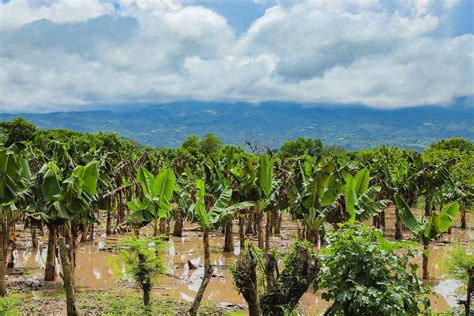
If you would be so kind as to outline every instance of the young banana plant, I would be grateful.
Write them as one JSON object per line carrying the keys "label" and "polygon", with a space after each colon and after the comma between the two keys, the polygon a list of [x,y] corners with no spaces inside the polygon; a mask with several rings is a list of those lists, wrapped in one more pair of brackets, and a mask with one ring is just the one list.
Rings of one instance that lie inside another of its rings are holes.
{"label": "young banana plant", "polygon": [[240,210],[253,206],[253,203],[249,202],[241,202],[236,204],[230,205],[232,194],[232,188],[225,188],[213,206],[208,209],[206,206],[205,195],[206,197],[205,185],[202,180],[197,180],[196,185],[197,188],[196,201],[191,207],[193,213],[203,232],[204,260],[204,276],[191,308],[189,312],[192,316],[197,314],[202,298],[211,278],[213,270],[210,261],[209,234],[211,229],[219,225]]}
{"label": "young banana plant", "polygon": [[423,278],[425,279],[429,277],[428,270],[429,245],[432,240],[446,232],[453,223],[459,211],[460,206],[458,202],[452,202],[444,206],[438,214],[436,211],[431,212],[429,216],[424,218],[423,222],[418,221],[415,217],[407,204],[400,195],[395,194],[395,201],[400,214],[401,219],[405,225],[419,241],[423,243],[423,263],[422,261]]}
{"label": "young banana plant", "polygon": [[384,209],[390,201],[384,200],[375,201],[377,193],[380,192],[380,186],[374,185],[369,187],[370,175],[369,169],[365,168],[356,172],[355,176],[349,175],[345,180],[344,193],[347,213],[349,214],[349,223],[354,223],[355,220],[360,221],[364,221],[369,219],[376,215]]}
{"label": "young banana plant", "polygon": [[143,226],[153,222],[154,236],[158,236],[158,223],[160,219],[167,219],[170,215],[172,198],[176,183],[176,179],[172,169],[164,169],[155,177],[146,169],[142,167],[138,170],[136,180],[140,184],[142,191],[142,198],[135,198],[127,203],[129,209],[134,212],[128,217],[128,221],[134,223],[139,224]]}

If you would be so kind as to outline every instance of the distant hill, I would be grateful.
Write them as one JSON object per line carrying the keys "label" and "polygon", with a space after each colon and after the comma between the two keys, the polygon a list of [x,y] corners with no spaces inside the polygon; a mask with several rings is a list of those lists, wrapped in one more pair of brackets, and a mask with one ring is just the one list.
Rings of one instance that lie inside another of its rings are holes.
{"label": "distant hill", "polygon": [[284,140],[306,137],[321,138],[325,144],[339,145],[347,149],[360,149],[385,144],[420,150],[435,141],[456,136],[474,140],[474,108],[463,105],[456,105],[448,107],[418,107],[395,110],[376,110],[358,106],[337,107],[329,106],[303,107],[297,104],[268,102],[257,106],[244,103],[176,102],[125,111],[116,112],[108,111],[60,112],[34,114],[0,114],[0,119],[11,119],[20,115],[43,129],[65,128],[83,132],[94,132],[99,131],[116,132],[123,136],[154,147],[176,147],[190,134],[203,135],[207,132],[212,132],[222,138],[225,143],[242,146],[247,138],[277,149]]}

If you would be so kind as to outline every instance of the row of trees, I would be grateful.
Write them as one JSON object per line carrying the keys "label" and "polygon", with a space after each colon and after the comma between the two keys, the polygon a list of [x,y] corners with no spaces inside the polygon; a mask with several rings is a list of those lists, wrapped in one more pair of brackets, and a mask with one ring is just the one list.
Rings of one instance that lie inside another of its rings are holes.
{"label": "row of trees", "polygon": [[[264,263],[267,288],[277,293],[279,289],[275,277],[277,261],[271,247],[271,236],[279,234],[284,213],[298,221],[300,239],[309,241],[319,248],[324,241],[328,224],[337,229],[340,224],[372,220],[374,226],[385,230],[384,212],[387,206],[393,205],[396,210],[395,238],[402,239],[403,223],[424,246],[423,276],[428,277],[427,263],[429,242],[448,230],[460,208],[462,216],[462,226],[466,226],[465,214],[471,207],[473,199],[474,173],[472,144],[459,138],[435,144],[421,154],[396,148],[382,147],[361,152],[321,151],[318,142],[295,141],[298,146],[283,146],[281,152],[275,155],[266,147],[250,146],[252,154],[238,147],[224,146],[211,134],[201,140],[191,136],[181,148],[156,150],[143,147],[112,134],[82,134],[69,131],[40,131],[23,120],[2,123],[4,145],[0,154],[0,196],[2,225],[0,263],[0,294],[6,294],[4,277],[12,241],[9,233],[19,221],[43,223],[48,227],[48,250],[45,280],[50,281],[56,278],[56,253],[58,236],[64,237],[69,249],[68,259],[74,274],[77,240],[86,241],[94,238],[94,224],[105,218],[107,235],[125,225],[133,228],[139,237],[141,227],[152,225],[155,236],[182,235],[184,221],[188,220],[199,224],[203,232],[205,275],[190,312],[195,315],[212,273],[208,236],[212,229],[223,229],[225,236],[224,251],[233,251],[233,219],[238,219],[240,247],[246,248],[246,235],[256,235]],[[413,208],[421,203],[425,207],[420,217]],[[303,152],[292,149],[308,146]],[[145,290],[150,288],[149,282],[143,282]],[[32,225],[33,246],[36,231]],[[146,261],[143,255],[140,262],[145,266]],[[174,220],[174,228],[169,227]]]}

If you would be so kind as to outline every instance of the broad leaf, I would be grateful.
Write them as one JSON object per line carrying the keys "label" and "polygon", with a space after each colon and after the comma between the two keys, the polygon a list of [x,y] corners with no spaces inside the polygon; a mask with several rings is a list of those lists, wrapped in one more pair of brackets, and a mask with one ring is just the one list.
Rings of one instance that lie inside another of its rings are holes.
{"label": "broad leaf", "polygon": [[395,202],[400,215],[400,217],[403,222],[408,229],[414,234],[418,236],[423,229],[423,226],[414,216],[406,202],[397,194],[395,194]]}

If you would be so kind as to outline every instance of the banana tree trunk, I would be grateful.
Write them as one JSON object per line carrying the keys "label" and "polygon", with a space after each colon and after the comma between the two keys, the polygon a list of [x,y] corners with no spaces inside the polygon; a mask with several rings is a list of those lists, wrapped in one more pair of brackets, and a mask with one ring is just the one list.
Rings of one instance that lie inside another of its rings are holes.
{"label": "banana tree trunk", "polygon": [[173,231],[173,236],[178,237],[182,237],[183,230],[184,224],[184,218],[181,212],[182,211],[177,211],[177,214]]}
{"label": "banana tree trunk", "polygon": [[243,216],[239,216],[239,234],[240,248],[241,250],[245,249],[245,230],[244,232],[245,219]]}
{"label": "banana tree trunk", "polygon": [[10,269],[14,268],[14,252],[16,248],[16,242],[15,227],[16,227],[14,222],[12,222],[9,226],[8,233],[7,254],[7,268],[11,268]]}
{"label": "banana tree trunk", "polygon": [[403,238],[402,227],[402,222],[399,213],[398,209],[395,209],[396,220],[395,221],[395,238],[396,240],[400,240]]}
{"label": "banana tree trunk", "polygon": [[267,218],[265,228],[265,253],[267,253],[270,247],[270,236],[272,233],[272,227],[271,212],[269,211],[265,214],[267,214]]}
{"label": "banana tree trunk", "polygon": [[255,235],[255,231],[253,230],[254,222],[254,214],[255,212],[253,208],[252,208],[247,216],[247,224],[245,233]]}
{"label": "banana tree trunk", "polygon": [[283,215],[281,211],[276,211],[276,217],[274,229],[274,234],[278,236],[281,232],[281,227],[282,223]]}
{"label": "banana tree trunk", "polygon": [[233,227],[231,218],[229,218],[225,223],[225,234],[224,247],[223,252],[233,252],[234,250],[233,236],[232,229]]}
{"label": "banana tree trunk", "polygon": [[211,279],[213,270],[210,261],[209,237],[209,232],[205,229],[203,232],[204,258],[205,256],[204,265],[204,274],[202,282],[198,291],[194,299],[193,303],[189,312],[191,316],[196,316],[198,312],[200,304],[204,295],[204,293]]}
{"label": "banana tree trunk", "polygon": [[54,224],[50,223],[46,226],[48,226],[48,242],[47,255],[45,273],[45,281],[53,281],[55,280],[56,272],[56,228]]}
{"label": "banana tree trunk", "polygon": [[255,217],[257,229],[257,232],[258,246],[263,252],[265,249],[265,242],[264,238],[265,238],[263,231],[263,225],[262,221],[263,219],[263,215],[261,210],[256,210],[255,213]]}
{"label": "banana tree trunk", "polygon": [[423,243],[422,266],[423,279],[427,279],[429,276],[428,267],[429,249],[429,242],[425,241]]}
{"label": "banana tree trunk", "polygon": [[32,247],[33,249],[37,249],[38,247],[38,240],[36,232],[36,227],[35,229],[34,225],[31,225],[30,229],[31,233]]}
{"label": "banana tree trunk", "polygon": [[59,243],[61,262],[62,267],[63,271],[62,277],[63,277],[65,292],[66,292],[67,312],[67,316],[77,316],[78,314],[75,303],[75,296],[74,289],[73,274],[71,270],[71,264],[69,261],[69,254],[66,246],[66,242],[64,237],[59,237]]}
{"label": "banana tree trunk", "polygon": [[466,224],[466,209],[464,203],[461,203],[461,227],[462,229],[466,229],[467,225]]}
{"label": "banana tree trunk", "polygon": [[5,296],[6,294],[6,255],[8,244],[8,225],[6,221],[2,220],[1,226],[0,237],[0,244],[1,248],[0,253],[0,296]]}
{"label": "banana tree trunk", "polygon": [[166,219],[162,218],[160,218],[159,223],[159,234],[161,235],[165,235],[166,233]]}
{"label": "banana tree trunk", "polygon": [[106,236],[112,235],[110,234],[112,233],[111,226],[111,215],[110,211],[107,212],[106,227]]}
{"label": "banana tree trunk", "polygon": [[90,224],[84,224],[83,228],[82,229],[80,242],[82,243],[86,243],[87,241],[88,234],[89,232]]}

